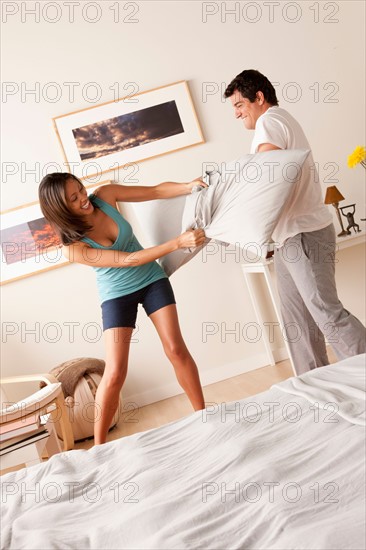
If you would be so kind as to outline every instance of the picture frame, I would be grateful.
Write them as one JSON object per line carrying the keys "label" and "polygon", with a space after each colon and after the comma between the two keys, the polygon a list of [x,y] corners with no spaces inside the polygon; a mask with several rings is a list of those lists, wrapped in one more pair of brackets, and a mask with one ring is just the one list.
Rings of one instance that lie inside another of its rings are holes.
{"label": "picture frame", "polygon": [[69,171],[81,179],[87,179],[117,168],[149,159],[188,147],[204,143],[204,139],[189,90],[187,81],[179,81],[168,85],[131,95],[112,101],[52,118],[54,126]]}
{"label": "picture frame", "polygon": [[[17,280],[66,265],[70,263],[62,254],[61,249],[62,245],[56,233],[45,219],[41,211],[39,202],[35,201],[15,208],[0,212],[1,222],[0,238],[1,258],[1,286]],[[89,195],[98,187],[111,183],[111,179],[96,184],[86,186]]]}

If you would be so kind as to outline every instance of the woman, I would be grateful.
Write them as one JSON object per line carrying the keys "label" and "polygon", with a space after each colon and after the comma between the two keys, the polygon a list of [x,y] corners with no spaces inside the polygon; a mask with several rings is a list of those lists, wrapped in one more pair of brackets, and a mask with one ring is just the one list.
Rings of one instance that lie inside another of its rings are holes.
{"label": "woman", "polygon": [[191,230],[159,246],[143,249],[134,235],[130,225],[117,210],[116,202],[141,201],[168,198],[191,193],[194,185],[206,186],[200,179],[181,184],[169,182],[150,187],[111,184],[102,186],[88,197],[86,188],[78,178],[68,173],[53,173],[44,177],[39,188],[39,199],[43,214],[60,235],[63,245],[63,254],[71,261],[91,266],[96,270],[98,287],[102,304],[103,328],[106,346],[106,364],[104,373],[96,394],[96,409],[100,414],[96,415],[94,431],[95,444],[104,444],[111,421],[118,406],[120,391],[126,378],[131,335],[135,326],[138,303],[142,304],[156,328],[167,356],[173,365],[178,380],[196,410],[204,409],[204,400],[197,367],[185,344],[180,331],[174,296],[170,283],[164,271],[155,260],[177,249],[199,246],[206,240],[203,230]]}

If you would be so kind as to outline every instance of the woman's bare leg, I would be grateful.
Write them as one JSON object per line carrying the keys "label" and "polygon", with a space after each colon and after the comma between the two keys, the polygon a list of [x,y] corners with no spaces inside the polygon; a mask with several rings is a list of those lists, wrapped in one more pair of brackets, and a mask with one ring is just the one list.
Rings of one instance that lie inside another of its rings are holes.
{"label": "woman's bare leg", "polygon": [[106,348],[106,364],[103,376],[97,390],[95,400],[96,405],[95,410],[94,439],[95,445],[105,443],[108,430],[119,403],[120,392],[127,374],[128,360],[131,336],[134,329],[127,327],[125,328],[115,328],[109,329],[104,332]]}
{"label": "woman's bare leg", "polygon": [[149,316],[156,328],[163,345],[165,353],[173,365],[179,383],[187,395],[195,411],[200,410],[205,408],[204,398],[198,372],[197,366],[187,348],[181,334],[177,312],[175,304],[172,304],[159,309]]}

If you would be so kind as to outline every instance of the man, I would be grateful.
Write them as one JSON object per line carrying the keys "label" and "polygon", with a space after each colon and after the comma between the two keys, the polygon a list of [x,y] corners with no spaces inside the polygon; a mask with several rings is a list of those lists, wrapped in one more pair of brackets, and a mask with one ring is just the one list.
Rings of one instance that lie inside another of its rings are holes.
{"label": "man", "polygon": [[[274,260],[284,325],[288,328],[287,335],[292,356],[297,374],[328,364],[324,334],[340,359],[366,352],[366,330],[362,323],[344,308],[337,295],[334,264],[335,232],[330,212],[323,203],[321,189],[315,170],[313,158],[310,152],[305,168],[308,172],[294,187],[273,233],[275,247]],[[236,118],[242,119],[246,128],[255,131],[251,149],[251,153],[280,149],[311,149],[306,137],[299,123],[285,110],[279,107],[274,87],[265,76],[255,70],[244,70],[227,87],[224,96],[231,99]]]}

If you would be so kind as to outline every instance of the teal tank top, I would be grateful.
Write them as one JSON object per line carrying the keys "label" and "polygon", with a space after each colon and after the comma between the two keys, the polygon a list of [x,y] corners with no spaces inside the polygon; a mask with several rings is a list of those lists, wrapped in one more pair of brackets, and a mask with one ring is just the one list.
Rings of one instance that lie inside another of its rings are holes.
{"label": "teal tank top", "polygon": [[[101,302],[130,294],[160,279],[167,277],[163,270],[155,260],[146,264],[138,266],[122,268],[117,268],[93,267],[96,273],[98,290]],[[102,245],[87,237],[80,239],[94,248],[110,250],[117,250],[127,252],[134,252],[143,248],[133,233],[132,227],[117,209],[93,194],[88,197],[93,205],[99,208],[116,222],[118,227],[118,237],[112,246],[107,247]]]}

